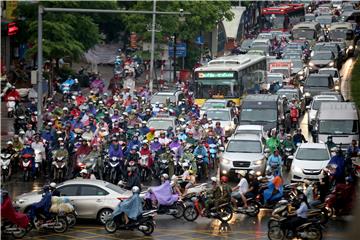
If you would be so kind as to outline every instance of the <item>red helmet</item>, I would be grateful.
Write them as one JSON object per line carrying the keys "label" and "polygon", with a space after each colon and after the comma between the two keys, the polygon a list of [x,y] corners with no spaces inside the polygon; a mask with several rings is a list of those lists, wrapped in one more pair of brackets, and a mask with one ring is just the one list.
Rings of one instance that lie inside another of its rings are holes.
{"label": "red helmet", "polygon": [[220,179],[222,183],[227,183],[228,181],[228,177],[226,176],[222,176]]}

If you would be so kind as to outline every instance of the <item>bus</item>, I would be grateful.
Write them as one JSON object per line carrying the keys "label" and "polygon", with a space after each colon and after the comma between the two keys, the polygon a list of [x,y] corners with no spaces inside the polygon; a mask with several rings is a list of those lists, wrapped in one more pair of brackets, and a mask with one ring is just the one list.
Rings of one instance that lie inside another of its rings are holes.
{"label": "bus", "polygon": [[293,25],[301,21],[304,21],[305,17],[305,11],[304,4],[281,4],[278,6],[270,7],[262,9],[261,14],[261,19],[262,17],[261,24],[262,22],[261,31],[264,32],[268,32],[274,30],[279,30],[285,32],[290,30]]}
{"label": "bus", "polygon": [[337,23],[332,23],[329,30],[329,39],[332,41],[338,41],[345,42],[346,48],[346,55],[347,57],[352,56],[355,50],[355,36],[352,23],[346,22],[335,22]]}
{"label": "bus", "polygon": [[309,41],[310,46],[314,46],[318,40],[322,39],[321,38],[325,39],[323,31],[320,24],[315,22],[304,22],[294,25],[294,26],[292,30],[292,34],[293,40]]}
{"label": "bus", "polygon": [[240,98],[246,93],[256,92],[260,85],[265,81],[266,67],[267,67],[266,60],[266,56],[245,54],[243,55],[235,55],[220,57],[210,61],[207,65],[194,69],[194,89],[195,103],[201,106],[208,99],[230,99],[238,105],[240,104]]}

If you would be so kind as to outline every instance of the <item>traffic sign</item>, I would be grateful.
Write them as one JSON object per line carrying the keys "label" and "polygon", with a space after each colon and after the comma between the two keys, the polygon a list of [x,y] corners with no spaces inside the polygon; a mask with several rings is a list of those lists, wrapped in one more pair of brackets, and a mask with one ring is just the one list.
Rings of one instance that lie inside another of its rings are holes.
{"label": "traffic sign", "polygon": [[196,44],[200,45],[204,44],[204,40],[203,36],[197,36],[195,42]]}
{"label": "traffic sign", "polygon": [[[177,43],[176,46],[176,57],[186,57],[187,48],[186,43]],[[172,43],[169,43],[168,47],[168,51],[169,57],[173,57],[174,55],[174,48]]]}

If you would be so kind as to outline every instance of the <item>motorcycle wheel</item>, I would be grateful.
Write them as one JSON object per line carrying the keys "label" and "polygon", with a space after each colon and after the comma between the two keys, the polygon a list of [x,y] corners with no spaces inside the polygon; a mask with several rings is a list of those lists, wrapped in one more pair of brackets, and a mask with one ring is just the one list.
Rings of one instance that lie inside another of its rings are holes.
{"label": "motorcycle wheel", "polygon": [[324,208],[322,209],[321,210],[321,214],[320,223],[322,224],[326,224],[328,222],[329,218],[329,213],[327,209],[328,208]]}
{"label": "motorcycle wheel", "polygon": [[76,215],[74,213],[70,213],[66,215],[67,223],[68,221],[68,226],[71,227],[75,226],[77,221]]}
{"label": "motorcycle wheel", "polygon": [[117,229],[117,226],[114,220],[111,219],[109,220],[105,223],[105,230],[109,233],[115,233]]}
{"label": "motorcycle wheel", "polygon": [[334,208],[330,207],[325,207],[327,211],[329,219],[330,218],[333,216],[334,216],[335,210]]}
{"label": "motorcycle wheel", "polygon": [[191,222],[194,221],[198,218],[199,214],[199,213],[195,208],[194,206],[187,206],[184,211],[183,215],[184,219]]}
{"label": "motorcycle wheel", "polygon": [[177,212],[177,213],[173,215],[175,218],[181,218],[183,216],[184,212],[184,205],[180,202],[176,202],[175,205]]}
{"label": "motorcycle wheel", "polygon": [[233,211],[231,206],[226,206],[218,211],[221,211],[219,212],[219,216],[221,219],[222,220],[227,222],[231,219],[233,215]]}
{"label": "motorcycle wheel", "polygon": [[321,240],[322,238],[322,230],[318,227],[310,226],[310,227],[306,229],[307,234],[305,235],[307,235],[307,239],[310,240]]}
{"label": "motorcycle wheel", "polygon": [[145,230],[141,230],[139,231],[143,232],[144,235],[149,236],[153,233],[155,227],[153,222],[150,220],[147,221],[140,225],[144,225],[148,228]]}
{"label": "motorcycle wheel", "polygon": [[[58,217],[57,222],[56,220],[56,224],[53,229],[54,231],[54,232],[58,233],[62,233],[66,232],[67,228],[68,228],[68,224],[66,219],[63,217]],[[58,226],[59,225],[61,226]]]}
{"label": "motorcycle wheel", "polygon": [[260,210],[260,207],[258,203],[254,201],[251,201],[249,204],[249,208],[253,211],[249,212],[246,212],[247,215],[251,217],[256,217],[258,214]]}
{"label": "motorcycle wheel", "polygon": [[12,232],[12,236],[16,239],[20,239],[24,237],[26,234],[26,229],[20,228],[16,225],[15,224],[10,227],[12,228],[17,228],[17,231]]}
{"label": "motorcycle wheel", "polygon": [[285,237],[285,232],[279,227],[281,226],[273,226],[268,229],[268,238],[271,240],[281,240],[285,239],[286,235]]}
{"label": "motorcycle wheel", "polygon": [[279,222],[275,220],[271,219],[270,219],[268,223],[268,229],[269,229],[274,226],[279,226]]}

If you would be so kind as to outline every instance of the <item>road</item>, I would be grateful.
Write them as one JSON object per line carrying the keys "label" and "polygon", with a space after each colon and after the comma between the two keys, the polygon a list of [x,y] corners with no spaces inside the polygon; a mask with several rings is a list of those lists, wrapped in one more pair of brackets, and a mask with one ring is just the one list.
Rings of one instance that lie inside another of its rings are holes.
{"label": "road", "polygon": [[[225,231],[219,231],[220,224],[217,220],[203,219],[199,219],[192,223],[181,219],[177,220],[167,216],[156,216],[156,222],[157,226],[153,235],[148,239],[220,239],[224,238],[229,239],[267,239],[267,222],[271,212],[261,211],[257,218],[251,218],[241,215],[235,215]],[[82,220],[73,228],[68,231],[64,234],[56,234],[52,232],[46,232],[40,233],[33,231],[27,235],[26,239],[50,239],[54,240],[59,239],[139,239],[144,239],[143,234],[137,231],[118,232],[112,235],[106,233],[103,226],[99,225],[93,221],[86,221]],[[19,176],[15,176],[10,182],[3,184],[3,187],[9,191],[12,197],[25,192],[40,190],[45,181],[38,180],[34,182],[22,183]],[[331,220],[324,232],[324,239],[346,239],[344,233],[346,230],[346,221],[340,220]],[[349,85],[351,74],[351,70],[355,61],[351,57],[343,66],[341,73],[343,80],[341,85],[341,89],[345,99],[350,99],[350,94]],[[5,117],[7,116],[2,104],[2,116],[1,139],[2,143],[10,138],[12,133],[12,120]],[[304,115],[300,125],[306,138],[311,140],[307,124],[307,114]]]}

